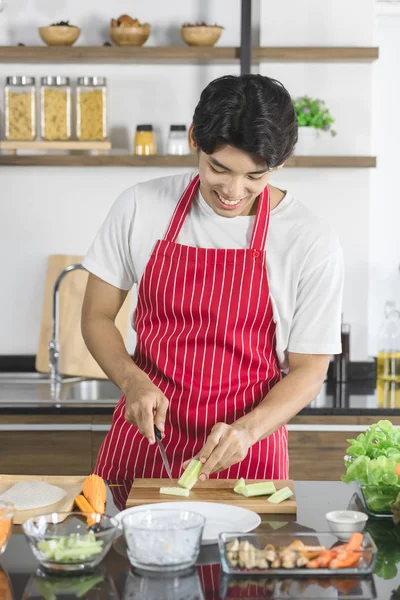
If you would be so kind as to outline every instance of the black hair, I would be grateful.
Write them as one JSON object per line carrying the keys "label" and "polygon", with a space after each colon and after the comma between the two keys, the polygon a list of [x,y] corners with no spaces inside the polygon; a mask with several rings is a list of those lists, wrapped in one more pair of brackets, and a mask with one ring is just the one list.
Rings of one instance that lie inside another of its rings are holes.
{"label": "black hair", "polygon": [[264,159],[269,169],[276,167],[284,163],[292,155],[298,136],[298,125],[297,118],[290,95],[284,86],[277,80],[257,74],[236,76],[224,76],[213,81],[204,89],[195,110],[193,120],[193,134],[198,148],[209,154],[214,152],[218,144],[225,143],[249,153],[258,155]]}

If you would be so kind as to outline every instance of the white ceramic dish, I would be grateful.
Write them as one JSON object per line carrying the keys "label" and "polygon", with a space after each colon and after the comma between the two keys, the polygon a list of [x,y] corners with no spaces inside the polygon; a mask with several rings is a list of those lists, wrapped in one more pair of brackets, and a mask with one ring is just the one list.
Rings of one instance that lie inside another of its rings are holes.
{"label": "white ceramic dish", "polygon": [[152,509],[179,510],[194,512],[201,514],[206,518],[206,522],[202,538],[202,545],[209,545],[218,543],[218,538],[220,533],[238,532],[242,533],[246,533],[253,530],[258,527],[261,522],[261,518],[255,512],[239,507],[217,503],[201,502],[169,502],[160,504],[158,503],[129,508],[119,513],[114,517],[121,526],[121,519],[129,514],[140,511]]}
{"label": "white ceramic dish", "polygon": [[347,510],[329,511],[325,516],[325,517],[332,532],[340,539],[344,541],[348,541],[353,533],[357,532],[361,532],[364,530],[368,517],[365,513],[357,511]]}

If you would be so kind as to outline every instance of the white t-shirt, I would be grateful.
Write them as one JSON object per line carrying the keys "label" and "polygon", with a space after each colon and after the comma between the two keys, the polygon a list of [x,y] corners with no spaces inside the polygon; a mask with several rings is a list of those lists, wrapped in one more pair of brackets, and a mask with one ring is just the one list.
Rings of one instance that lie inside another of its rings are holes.
{"label": "white t-shirt", "polygon": [[[288,369],[287,352],[311,354],[336,354],[341,352],[340,330],[343,280],[343,262],[342,251],[336,235],[329,225],[322,223],[303,205],[288,192],[278,206],[272,210],[266,246],[268,275],[276,329],[277,351],[282,369]],[[176,205],[184,190],[194,175],[189,173],[160,178],[132,186],[122,193],[114,204],[83,261],[85,268],[109,284],[124,290],[129,290],[140,281],[156,241],[164,237]],[[222,217],[215,213],[198,192],[194,199],[176,242],[188,246],[212,248],[248,248],[255,216]]]}

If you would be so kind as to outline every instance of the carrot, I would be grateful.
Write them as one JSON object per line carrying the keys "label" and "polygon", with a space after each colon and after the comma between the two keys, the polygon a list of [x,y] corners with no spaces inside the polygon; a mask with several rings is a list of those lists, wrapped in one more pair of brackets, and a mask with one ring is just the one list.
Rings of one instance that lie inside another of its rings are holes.
{"label": "carrot", "polygon": [[353,533],[348,543],[347,542],[346,550],[350,551],[359,550],[362,545],[363,537],[364,537],[362,533],[356,532],[358,533]]}
{"label": "carrot", "polygon": [[359,554],[355,552],[348,552],[347,556],[342,559],[336,558],[331,561],[329,565],[329,569],[337,569],[348,568],[353,566],[357,564],[360,558]]}
{"label": "carrot", "polygon": [[2,518],[0,521],[0,548],[4,545],[9,535],[12,524],[11,518]]}
{"label": "carrot", "polygon": [[3,571],[1,567],[0,568],[0,596],[1,600],[12,600],[13,598],[12,592],[10,586],[8,578],[4,571]]}
{"label": "carrot", "polygon": [[95,474],[92,474],[85,479],[83,486],[83,494],[87,500],[94,509],[94,512],[101,514],[105,514],[106,502],[106,487],[104,482],[102,478]]}
{"label": "carrot", "polygon": [[335,552],[330,551],[326,551],[322,552],[319,557],[318,556],[316,560],[319,568],[324,568],[328,566],[331,561],[335,558],[336,554]]}
{"label": "carrot", "polygon": [[311,560],[306,564],[306,568],[309,569],[315,569],[319,568],[318,559],[319,558],[316,558]]}
{"label": "carrot", "polygon": [[[79,494],[79,495],[75,497],[75,503],[81,512],[88,513],[94,513],[96,512],[86,499],[82,494]],[[88,527],[90,527],[96,523],[96,519],[88,515],[87,517],[87,521]]]}
{"label": "carrot", "polygon": [[399,462],[396,466],[396,470],[395,471],[397,476],[400,478],[400,464]]}

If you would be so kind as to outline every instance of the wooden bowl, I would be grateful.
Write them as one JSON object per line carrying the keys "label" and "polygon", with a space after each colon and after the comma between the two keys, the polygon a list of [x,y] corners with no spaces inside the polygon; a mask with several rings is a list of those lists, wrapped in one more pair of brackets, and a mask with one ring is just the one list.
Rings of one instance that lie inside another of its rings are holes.
{"label": "wooden bowl", "polygon": [[223,27],[213,26],[181,26],[181,36],[183,40],[187,45],[192,46],[213,46],[219,39],[221,35]]}
{"label": "wooden bowl", "polygon": [[39,32],[41,39],[49,46],[72,46],[79,36],[81,31],[79,27],[73,26],[49,26],[45,27],[40,27]]}
{"label": "wooden bowl", "polygon": [[150,23],[146,23],[135,27],[110,27],[109,32],[110,38],[115,45],[120,46],[142,46],[147,40],[150,34],[151,28]]}

